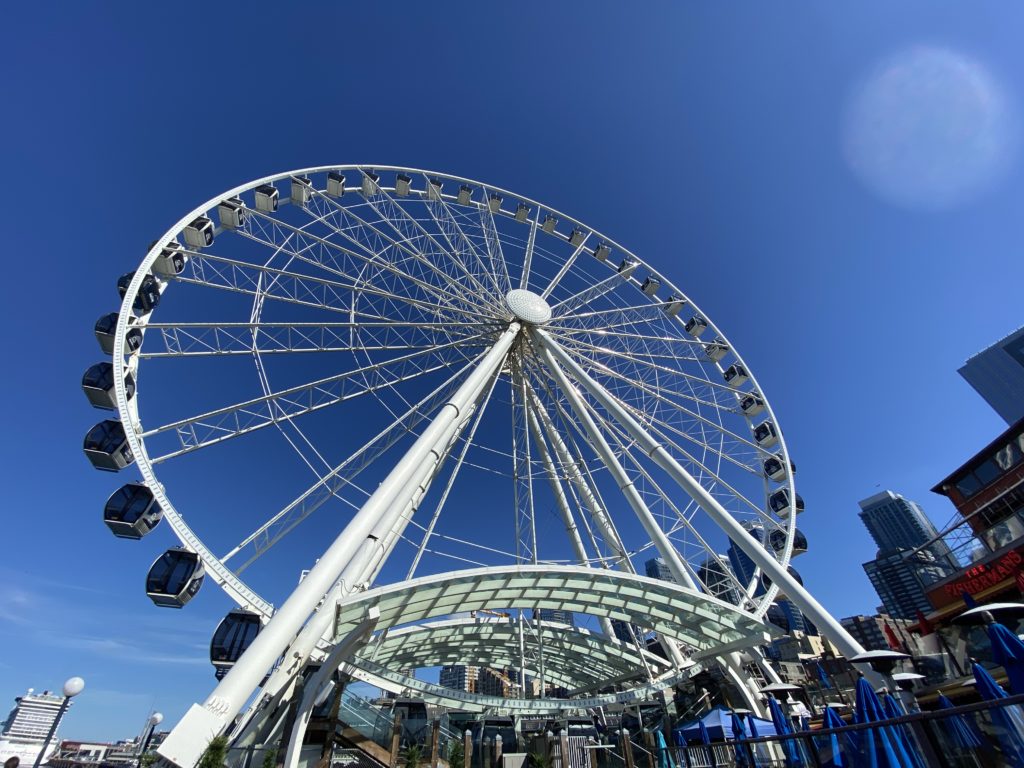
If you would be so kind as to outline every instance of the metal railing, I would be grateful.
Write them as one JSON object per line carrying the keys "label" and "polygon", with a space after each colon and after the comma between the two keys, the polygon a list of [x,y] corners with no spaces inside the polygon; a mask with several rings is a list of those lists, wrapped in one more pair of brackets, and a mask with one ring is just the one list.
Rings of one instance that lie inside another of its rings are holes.
{"label": "metal railing", "polygon": [[[1018,756],[1024,753],[1024,694],[997,701],[984,701],[954,708],[915,713],[875,723],[852,724],[832,729],[817,729],[790,734],[715,742],[710,745],[671,746],[655,750],[654,761],[657,768],[816,768],[835,764],[837,756],[845,766],[868,765],[867,756],[872,750],[880,755],[887,745],[899,754],[901,748],[912,758],[907,768],[982,768],[1017,765]],[[651,752],[633,743],[634,757],[647,761]],[[648,763],[636,758],[635,768],[647,768]]]}

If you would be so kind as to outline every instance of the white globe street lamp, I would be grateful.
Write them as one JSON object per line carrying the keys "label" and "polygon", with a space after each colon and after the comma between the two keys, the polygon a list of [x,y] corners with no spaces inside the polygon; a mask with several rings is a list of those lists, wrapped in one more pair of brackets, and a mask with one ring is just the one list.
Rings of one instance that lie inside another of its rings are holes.
{"label": "white globe street lamp", "polygon": [[64,699],[52,724],[41,748],[36,758],[33,768],[39,768],[51,740],[65,713],[70,703],[71,698],[81,693],[85,686],[85,682],[82,677],[75,676],[66,680],[63,686]]}

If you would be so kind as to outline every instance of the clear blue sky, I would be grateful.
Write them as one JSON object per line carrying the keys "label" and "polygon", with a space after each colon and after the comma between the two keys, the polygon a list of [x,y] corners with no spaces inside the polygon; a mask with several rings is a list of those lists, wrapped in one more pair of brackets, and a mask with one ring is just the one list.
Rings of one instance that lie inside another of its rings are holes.
{"label": "clear blue sky", "polygon": [[[112,740],[138,732],[152,705],[173,721],[214,682],[206,655],[209,637],[229,603],[210,586],[183,612],[158,611],[143,594],[148,563],[172,540],[166,529],[137,545],[113,539],[100,521],[102,503],[118,482],[86,465],[80,439],[97,417],[78,390],[81,372],[99,358],[91,330],[97,316],[116,307],[116,277],[135,266],[148,243],[194,205],[247,179],[291,168],[328,163],[404,164],[482,179],[561,208],[614,237],[677,280],[725,330],[758,375],[786,431],[808,509],[801,522],[812,547],[797,563],[809,587],[839,616],[872,611],[877,601],[860,567],[874,549],[856,516],[857,500],[888,487],[917,500],[941,524],[953,508],[927,489],[1001,430],[1000,420],[955,372],[965,358],[1020,325],[1022,164],[1007,153],[990,183],[974,183],[993,161],[987,145],[942,165],[967,137],[928,102],[923,119],[903,94],[856,96],[875,73],[924,46],[966,56],[989,72],[1010,105],[1024,103],[1024,57],[1018,37],[1024,13],[1009,2],[831,4],[607,4],[321,4],[264,6],[23,4],[8,10],[0,50],[5,72],[2,135],[8,178],[3,190],[5,279],[0,284],[11,374],[3,460],[4,556],[0,564],[0,706],[27,687],[56,688],[73,673],[88,683],[66,723],[64,737]],[[844,119],[864,101],[943,128],[894,156],[869,151],[893,146],[872,132],[844,140]],[[921,187],[877,180],[890,167],[933,180]],[[964,194],[929,198],[931,189],[960,180]],[[923,89],[943,91],[924,61]],[[196,520],[225,508],[195,503]]]}

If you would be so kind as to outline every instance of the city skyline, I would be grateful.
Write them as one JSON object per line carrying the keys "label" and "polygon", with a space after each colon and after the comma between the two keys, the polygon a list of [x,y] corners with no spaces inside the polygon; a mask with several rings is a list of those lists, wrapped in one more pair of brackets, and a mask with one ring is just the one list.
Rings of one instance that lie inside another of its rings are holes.
{"label": "city skyline", "polygon": [[[785,16],[750,6],[739,23],[723,9],[676,8],[616,14],[555,7],[541,20],[490,7],[462,17],[412,7],[399,18],[375,8],[282,10],[238,18],[215,7],[189,13],[128,5],[69,9],[56,20],[38,7],[13,9],[6,55],[16,118],[3,128],[21,191],[8,190],[11,221],[42,223],[11,228],[9,275],[3,289],[9,329],[41,317],[18,362],[36,376],[24,403],[10,409],[5,457],[9,473],[10,544],[0,567],[0,697],[50,688],[76,673],[88,681],[60,735],[110,741],[136,733],[152,709],[164,712],[169,726],[215,683],[207,654],[211,634],[232,605],[211,583],[182,611],[157,610],[145,596],[143,581],[152,562],[175,541],[164,526],[144,542],[115,541],[101,521],[102,502],[124,481],[95,472],[81,456],[81,437],[97,419],[77,387],[83,371],[100,358],[91,330],[97,316],[116,308],[116,276],[135,268],[150,241],[203,199],[260,174],[324,162],[396,162],[479,178],[544,199],[608,232],[687,286],[743,352],[775,407],[799,471],[795,481],[808,506],[798,522],[810,545],[797,564],[809,588],[836,617],[872,611],[877,601],[861,565],[874,548],[856,513],[856,500],[888,487],[922,502],[940,526],[955,510],[928,489],[1002,430],[1002,420],[956,373],[969,355],[1019,327],[1016,205],[1024,185],[1019,163],[999,182],[939,216],[879,195],[851,166],[842,141],[844,116],[858,88],[890,54],[928,44],[964,53],[990,71],[1017,105],[1024,90],[1024,57],[1013,32],[1023,15],[1015,9],[969,11],[912,2],[899,7],[796,9]],[[187,515],[226,541],[231,511],[260,504],[255,478],[238,472],[215,495],[191,489]],[[238,67],[260,69],[254,51],[304,50],[304,75],[280,66],[231,90],[212,83]],[[339,66],[330,34],[343,39],[351,62],[379,56],[378,45],[413,56],[430,39],[437,66],[409,66],[410,58],[388,55],[374,72]],[[295,564],[277,579],[290,588],[319,552],[323,533],[295,541]],[[190,41],[196,54],[184,61],[151,43],[156,37]],[[975,274],[1000,274],[981,291],[962,291],[966,265]],[[181,114],[192,97],[205,106],[191,127],[160,116]],[[539,509],[539,536],[562,534],[555,514]],[[55,181],[68,205],[58,217],[46,209]],[[268,99],[275,90],[310,105],[305,112]],[[355,31],[388,30],[375,41]],[[61,57],[39,57],[40,48],[63,51]]]}

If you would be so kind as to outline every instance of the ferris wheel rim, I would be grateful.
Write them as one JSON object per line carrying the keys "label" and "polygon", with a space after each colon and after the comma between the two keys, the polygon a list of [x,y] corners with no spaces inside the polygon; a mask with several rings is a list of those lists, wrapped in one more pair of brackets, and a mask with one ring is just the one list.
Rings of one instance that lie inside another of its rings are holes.
{"label": "ferris wheel rim", "polygon": [[[517,193],[486,183],[450,174],[397,166],[362,164],[314,166],[272,174],[237,186],[212,198],[189,212],[159,238],[146,254],[128,285],[120,308],[114,339],[113,359],[115,399],[124,427],[125,434],[144,482],[150,488],[182,545],[198,555],[207,573],[240,606],[269,618],[274,607],[254,591],[208,548],[180,515],[168,497],[153,468],[153,463],[146,449],[139,420],[136,400],[128,398],[123,381],[129,354],[125,341],[130,321],[137,316],[132,306],[133,300],[167,242],[177,237],[188,224],[216,207],[221,200],[236,196],[260,186],[295,177],[337,171],[371,172],[375,171],[402,172],[471,185],[489,192],[508,196],[545,211],[571,224],[583,227],[640,265],[648,266],[644,260],[612,238],[555,208]],[[771,405],[754,375],[734,346],[729,344],[731,355],[746,368],[753,389],[763,400],[766,417],[778,425]],[[709,330],[727,342],[728,338],[691,297],[664,276],[666,286],[679,294],[707,322]],[[784,549],[776,554],[781,564],[787,565],[791,557],[796,530],[795,513],[782,526],[787,532]],[[779,430],[777,452],[785,458],[785,486],[795,495],[795,487],[784,434]],[[779,587],[773,584],[759,597],[762,616],[776,596]],[[712,361],[712,366],[721,372],[721,365]],[[485,204],[474,200],[477,208]],[[660,276],[662,270],[652,270]],[[140,316],[148,318],[149,312]]]}

